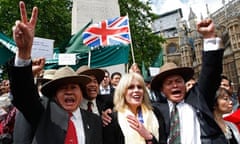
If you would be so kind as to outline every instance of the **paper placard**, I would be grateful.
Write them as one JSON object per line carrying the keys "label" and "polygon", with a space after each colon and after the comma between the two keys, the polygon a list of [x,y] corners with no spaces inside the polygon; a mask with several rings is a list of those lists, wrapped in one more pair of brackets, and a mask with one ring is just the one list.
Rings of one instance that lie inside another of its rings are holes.
{"label": "paper placard", "polygon": [[53,57],[53,52],[54,40],[42,38],[36,37],[34,37],[32,51],[32,58],[36,58],[43,57],[47,59],[52,59]]}
{"label": "paper placard", "polygon": [[149,67],[150,75],[153,76],[157,76],[155,75],[159,74],[159,68],[157,67]]}
{"label": "paper placard", "polygon": [[76,65],[76,54],[59,54],[58,57],[58,64],[61,65]]}

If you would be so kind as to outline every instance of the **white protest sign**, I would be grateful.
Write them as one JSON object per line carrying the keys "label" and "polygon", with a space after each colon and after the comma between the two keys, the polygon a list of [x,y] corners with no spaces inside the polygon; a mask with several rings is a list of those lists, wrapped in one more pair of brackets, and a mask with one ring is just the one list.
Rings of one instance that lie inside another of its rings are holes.
{"label": "white protest sign", "polygon": [[59,54],[58,57],[58,65],[76,65],[76,54]]}
{"label": "white protest sign", "polygon": [[155,67],[149,67],[150,75],[153,76],[157,76],[155,75],[159,74],[159,69],[161,68]]}
{"label": "white protest sign", "polygon": [[54,40],[42,38],[36,37],[34,37],[32,51],[32,58],[44,57],[44,58],[48,59],[52,59],[53,57],[53,52]]}

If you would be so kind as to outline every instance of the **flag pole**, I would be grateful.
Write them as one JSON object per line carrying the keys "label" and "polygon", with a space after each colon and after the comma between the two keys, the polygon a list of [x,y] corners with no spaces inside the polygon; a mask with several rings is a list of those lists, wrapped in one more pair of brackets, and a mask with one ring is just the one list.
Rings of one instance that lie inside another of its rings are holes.
{"label": "flag pole", "polygon": [[90,48],[88,55],[89,53],[88,58],[88,67],[91,68],[90,65],[91,67],[91,50]]}
{"label": "flag pole", "polygon": [[135,62],[135,58],[133,48],[131,34],[130,24],[128,14],[127,12],[128,23],[129,31],[130,41],[131,39],[130,45],[131,51],[133,62],[134,64]]}

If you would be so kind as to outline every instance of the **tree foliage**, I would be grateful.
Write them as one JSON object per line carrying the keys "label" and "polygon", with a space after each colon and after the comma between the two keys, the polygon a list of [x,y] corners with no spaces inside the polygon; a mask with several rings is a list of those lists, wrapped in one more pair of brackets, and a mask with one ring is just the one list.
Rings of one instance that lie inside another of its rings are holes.
{"label": "tree foliage", "polygon": [[[119,0],[120,10],[122,16],[127,15],[129,16],[130,25],[132,42],[134,51],[135,60],[136,64],[137,62],[140,66],[142,62],[142,59],[145,63],[147,67],[150,66],[153,61],[159,53],[161,49],[161,45],[165,40],[161,37],[153,33],[152,32],[150,25],[154,19],[158,16],[151,12],[151,8],[149,5],[149,0],[145,3],[139,0]],[[132,60],[132,56],[130,59]]]}
{"label": "tree foliage", "polygon": [[[57,47],[63,43],[66,39],[67,38],[71,36],[71,4],[70,0],[33,0],[24,0],[27,10],[28,14],[28,18],[30,18],[33,6],[37,6],[39,10],[39,12],[35,35],[39,37],[47,38],[55,40],[55,47]],[[0,15],[1,19],[0,26],[0,31],[7,35],[7,36],[12,37],[12,27],[14,24],[16,20],[20,20],[19,4],[19,0],[0,0]]]}

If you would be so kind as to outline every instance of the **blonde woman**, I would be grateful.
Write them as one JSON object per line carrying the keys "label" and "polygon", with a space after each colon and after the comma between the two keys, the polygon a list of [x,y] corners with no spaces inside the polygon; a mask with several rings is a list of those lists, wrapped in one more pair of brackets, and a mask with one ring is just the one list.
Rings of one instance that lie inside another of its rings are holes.
{"label": "blonde woman", "polygon": [[124,75],[121,79],[115,91],[114,100],[114,110],[111,116],[112,120],[108,125],[104,127],[104,136],[103,138],[104,144],[153,144],[166,143],[166,139],[164,131],[164,121],[162,116],[160,112],[152,108],[149,98],[147,90],[142,76],[137,73],[130,73]]}

